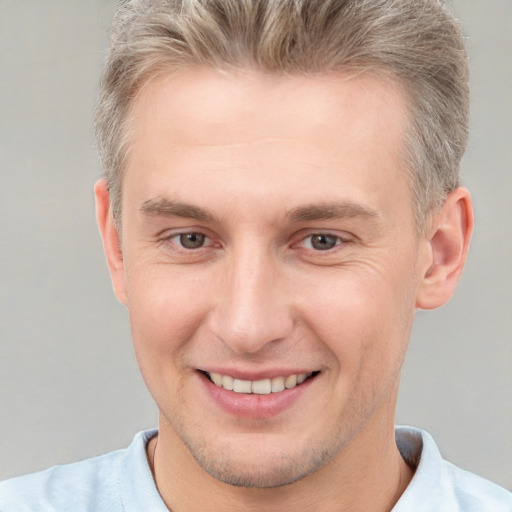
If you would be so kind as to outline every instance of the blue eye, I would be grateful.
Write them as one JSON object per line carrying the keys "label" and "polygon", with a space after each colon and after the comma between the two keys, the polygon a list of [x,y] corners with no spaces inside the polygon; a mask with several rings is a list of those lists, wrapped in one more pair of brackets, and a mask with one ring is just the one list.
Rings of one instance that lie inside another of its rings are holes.
{"label": "blue eye", "polygon": [[207,238],[204,234],[192,232],[193,233],[183,233],[177,236],[177,239],[179,236],[179,244],[183,247],[187,249],[197,249],[201,247],[205,244]]}

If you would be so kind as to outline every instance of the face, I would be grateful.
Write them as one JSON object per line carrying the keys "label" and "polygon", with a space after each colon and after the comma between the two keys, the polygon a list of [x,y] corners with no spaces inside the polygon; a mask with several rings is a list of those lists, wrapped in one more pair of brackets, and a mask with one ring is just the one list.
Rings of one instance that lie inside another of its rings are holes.
{"label": "face", "polygon": [[369,76],[353,78],[338,74],[315,77],[278,77],[251,72],[222,75],[201,68],[153,81],[136,100],[131,116],[130,150],[123,189],[122,216],[122,259],[113,275],[117,295],[128,307],[135,348],[142,374],[161,412],[160,434],[169,445],[183,443],[204,469],[216,478],[235,485],[270,487],[291,483],[342,459],[362,435],[373,443],[392,425],[399,373],[414,314],[421,254],[414,226],[412,200],[400,155],[407,123],[405,103],[399,88]]}

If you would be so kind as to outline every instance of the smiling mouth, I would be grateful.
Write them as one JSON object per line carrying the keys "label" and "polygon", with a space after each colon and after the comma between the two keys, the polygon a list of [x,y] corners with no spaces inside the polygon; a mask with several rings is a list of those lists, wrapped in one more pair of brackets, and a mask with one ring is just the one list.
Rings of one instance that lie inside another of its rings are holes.
{"label": "smiling mouth", "polygon": [[296,387],[319,374],[319,370],[314,372],[303,373],[286,376],[278,376],[271,379],[264,379],[255,381],[236,379],[230,376],[211,372],[202,372],[215,385],[224,389],[238,393],[249,394],[256,394],[263,395],[280,392],[286,389],[291,389]]}

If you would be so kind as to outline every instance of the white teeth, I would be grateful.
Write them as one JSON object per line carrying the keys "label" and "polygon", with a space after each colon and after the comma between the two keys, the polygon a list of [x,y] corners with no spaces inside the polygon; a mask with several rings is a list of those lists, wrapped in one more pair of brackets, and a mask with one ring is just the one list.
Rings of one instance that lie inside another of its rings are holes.
{"label": "white teeth", "polygon": [[207,373],[214,384],[227,390],[231,390],[235,392],[248,394],[252,393],[261,395],[280,392],[286,389],[290,389],[304,382],[312,373],[306,373],[290,375],[286,377],[280,376],[269,379],[265,379],[254,381],[235,379],[229,376],[216,373]]}
{"label": "white teeth", "polygon": [[259,394],[270,394],[272,390],[271,385],[271,380],[269,379],[263,379],[265,380],[253,381],[252,384],[252,393]]}
{"label": "white teeth", "polygon": [[222,375],[215,373],[210,373],[210,377],[213,382],[218,386],[222,386]]}
{"label": "white teeth", "polygon": [[240,380],[238,379],[234,379],[233,384],[233,391],[237,392],[238,393],[251,393],[252,390],[251,381]]}
{"label": "white teeth", "polygon": [[272,379],[271,384],[271,391],[274,392],[279,392],[284,390],[285,388],[285,378],[283,377],[276,377]]}
{"label": "white teeth", "polygon": [[295,387],[297,384],[297,375],[289,375],[285,380],[285,386],[287,389]]}
{"label": "white teeth", "polygon": [[221,388],[222,387],[228,390],[233,390],[234,380],[232,377],[228,376],[222,376]]}

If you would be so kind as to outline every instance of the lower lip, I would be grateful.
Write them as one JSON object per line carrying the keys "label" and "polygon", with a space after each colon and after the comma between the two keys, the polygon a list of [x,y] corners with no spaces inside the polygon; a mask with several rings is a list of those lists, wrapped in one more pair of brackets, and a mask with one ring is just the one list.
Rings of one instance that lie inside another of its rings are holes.
{"label": "lower lip", "polygon": [[210,381],[208,377],[201,373],[199,373],[202,382],[213,401],[223,410],[233,415],[244,418],[270,418],[283,412],[289,408],[307,391],[319,375],[309,378],[301,384],[293,388],[287,389],[280,392],[263,395],[259,394],[254,394],[238,393],[230,391],[216,385]]}

